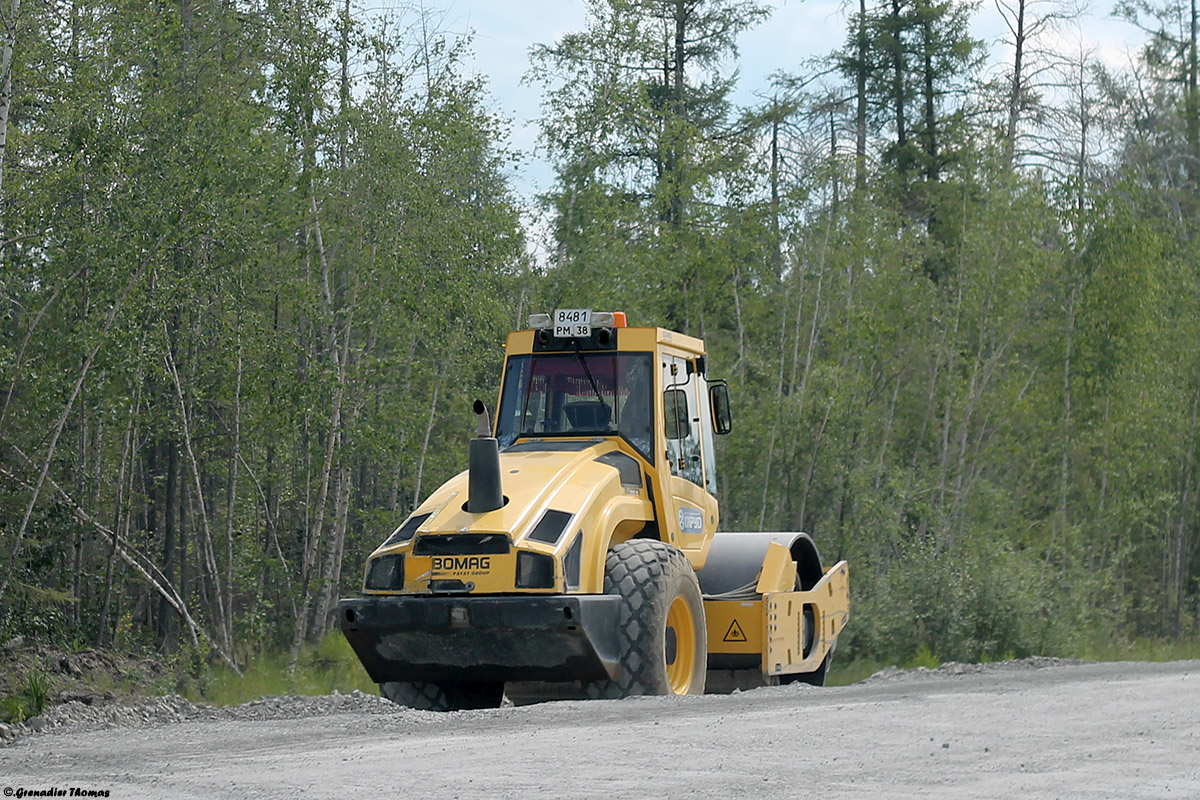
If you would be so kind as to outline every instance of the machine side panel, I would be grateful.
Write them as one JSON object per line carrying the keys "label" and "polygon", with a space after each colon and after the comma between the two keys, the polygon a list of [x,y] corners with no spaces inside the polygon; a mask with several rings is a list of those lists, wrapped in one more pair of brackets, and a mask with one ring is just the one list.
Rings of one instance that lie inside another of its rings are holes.
{"label": "machine side panel", "polygon": [[[809,672],[818,669],[826,655],[833,647],[840,632],[848,621],[849,612],[848,593],[848,564],[842,561],[830,568],[816,586],[807,591],[781,592],[765,595],[766,627],[764,658],[764,672],[769,675]],[[806,634],[806,628],[811,624],[813,628],[811,639]],[[811,612],[807,622],[805,613],[806,609]]]}
{"label": "machine side panel", "polygon": [[762,601],[731,601],[705,600],[704,605],[707,628],[708,649],[710,654],[760,654],[764,652],[763,632],[764,628],[764,607]]}

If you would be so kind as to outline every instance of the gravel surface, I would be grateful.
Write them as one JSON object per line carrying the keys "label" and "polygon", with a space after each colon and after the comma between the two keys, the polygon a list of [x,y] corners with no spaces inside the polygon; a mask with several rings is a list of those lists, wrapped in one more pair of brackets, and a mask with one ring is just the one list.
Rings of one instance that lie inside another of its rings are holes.
{"label": "gravel surface", "polygon": [[176,696],[115,705],[64,704],[19,729],[0,751],[0,790],[59,790],[60,796],[163,797],[337,797],[400,792],[438,798],[620,797],[891,798],[1200,798],[1200,662],[1086,664],[1051,658],[985,665],[948,664],[933,670],[886,670],[855,686],[820,689],[798,685],[716,696],[549,703],[535,706],[443,714],[403,709],[370,694],[267,698],[235,708],[203,708]]}
{"label": "gravel surface", "polygon": [[147,698],[102,705],[70,702],[55,706],[39,716],[18,725],[7,726],[7,734],[0,728],[0,739],[47,733],[76,733],[115,728],[133,728],[194,721],[253,721],[283,719],[298,719],[313,716],[356,713],[393,714],[397,706],[382,697],[356,691],[347,695],[266,697],[237,707],[225,708],[196,705],[177,695]]}

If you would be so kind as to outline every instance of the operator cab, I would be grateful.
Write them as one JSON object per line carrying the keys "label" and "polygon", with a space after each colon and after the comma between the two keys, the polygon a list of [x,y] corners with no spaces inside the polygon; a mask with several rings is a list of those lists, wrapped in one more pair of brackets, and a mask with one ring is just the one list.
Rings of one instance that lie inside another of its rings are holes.
{"label": "operator cab", "polygon": [[[689,440],[727,433],[732,428],[728,390],[724,381],[707,381],[703,374],[706,360],[702,350],[686,353],[687,343],[700,341],[657,329],[627,328],[625,312],[596,312],[585,309],[558,309],[552,314],[533,314],[528,318],[533,340],[510,341],[496,423],[496,437],[502,450],[510,448],[519,440],[545,440],[620,437],[653,467],[659,448],[669,459],[677,460]],[[661,360],[661,401],[655,402],[656,362]],[[656,420],[660,420],[666,447],[655,447]],[[684,348],[683,353],[663,344],[673,338]]]}
{"label": "operator cab", "polygon": [[623,452],[638,461],[652,502],[658,504],[657,521],[667,540],[695,557],[695,566],[701,566],[708,542],[718,523],[716,468],[714,437],[731,429],[728,388],[724,381],[710,381],[706,374],[706,356],[702,340],[656,327],[627,327],[624,313],[559,308],[551,314],[531,314],[528,329],[510,334],[496,422],[496,438],[502,452],[583,450],[599,440],[614,441]]}

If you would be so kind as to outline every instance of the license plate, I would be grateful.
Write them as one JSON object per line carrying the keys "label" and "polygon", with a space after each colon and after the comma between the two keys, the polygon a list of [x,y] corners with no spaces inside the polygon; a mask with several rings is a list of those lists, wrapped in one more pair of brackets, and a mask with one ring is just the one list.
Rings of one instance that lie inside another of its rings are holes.
{"label": "license plate", "polygon": [[590,323],[592,311],[588,309],[556,309],[553,316],[554,328],[554,337],[559,338],[591,337],[591,327]]}

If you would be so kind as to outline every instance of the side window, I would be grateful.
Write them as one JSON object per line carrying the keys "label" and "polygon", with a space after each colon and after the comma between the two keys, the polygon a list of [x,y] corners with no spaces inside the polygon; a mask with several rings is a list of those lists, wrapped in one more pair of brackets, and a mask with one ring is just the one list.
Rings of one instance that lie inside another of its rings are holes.
{"label": "side window", "polygon": [[[715,466],[716,462],[714,436],[716,424],[704,424],[699,425],[705,467],[704,474],[706,490],[715,497],[717,493],[716,471]],[[701,388],[699,392],[700,406],[700,413],[705,423],[711,420],[715,420],[720,413],[717,408],[719,392],[714,393]],[[728,398],[727,390],[724,396],[725,404],[724,413],[728,419]],[[706,385],[707,381],[703,379],[699,382],[702,388]]]}
{"label": "side window", "polygon": [[705,482],[699,435],[700,423],[698,389],[699,380],[692,363],[680,357],[666,356],[663,363],[663,419],[666,438],[666,455],[672,474],[690,481],[701,487],[705,487]]}
{"label": "side window", "polygon": [[619,433],[637,449],[651,464],[655,464],[653,418],[652,408],[653,400],[653,356],[649,353],[622,353],[619,357],[617,397],[614,402],[617,413],[617,425]]}
{"label": "side window", "polygon": [[522,415],[525,411],[524,407],[530,360],[530,355],[510,357],[507,362],[499,411],[497,415],[497,436],[501,448],[511,446],[522,430]]}
{"label": "side window", "polygon": [[664,395],[664,420],[667,440],[677,440],[687,438],[690,432],[687,397],[686,392],[681,389],[667,389]]}

